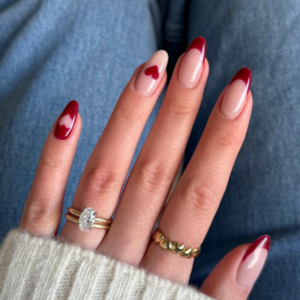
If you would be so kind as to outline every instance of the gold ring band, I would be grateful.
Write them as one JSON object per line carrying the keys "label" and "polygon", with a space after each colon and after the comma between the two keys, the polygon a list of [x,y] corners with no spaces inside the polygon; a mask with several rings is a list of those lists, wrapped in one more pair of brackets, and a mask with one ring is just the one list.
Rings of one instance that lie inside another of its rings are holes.
{"label": "gold ring band", "polygon": [[176,242],[171,241],[170,239],[165,237],[163,233],[157,228],[154,232],[152,237],[155,242],[163,249],[167,251],[171,251],[175,254],[179,254],[183,257],[188,258],[193,258],[197,257],[200,253],[200,251],[201,247],[197,247],[193,248],[189,247],[186,247],[182,244],[180,244]]}
{"label": "gold ring band", "polygon": [[97,213],[91,207],[87,207],[81,212],[77,210],[72,208],[68,208],[68,212],[64,215],[68,220],[77,224],[82,231],[88,231],[94,229],[92,228],[102,229],[106,229],[106,230],[110,229],[110,228],[112,221],[111,219],[96,218]]}
{"label": "gold ring band", "polygon": [[[79,217],[80,217],[80,216],[82,212],[73,208],[69,207],[68,209],[68,213],[74,216]],[[101,223],[109,225],[112,223],[112,220],[110,220],[99,218],[95,218],[95,223]]]}
{"label": "gold ring band", "polygon": [[[68,220],[73,222],[77,224],[79,224],[79,219],[70,215],[71,214],[66,213],[65,216]],[[106,225],[96,224],[94,222],[93,227],[93,228],[102,229],[108,229],[106,230],[110,229],[110,225]]]}

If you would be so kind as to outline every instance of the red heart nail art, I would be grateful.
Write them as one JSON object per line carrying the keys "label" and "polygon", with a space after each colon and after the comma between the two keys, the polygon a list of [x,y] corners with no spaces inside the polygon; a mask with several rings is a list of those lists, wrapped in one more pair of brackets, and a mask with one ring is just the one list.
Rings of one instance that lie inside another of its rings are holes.
{"label": "red heart nail art", "polygon": [[157,65],[153,65],[155,66],[148,67],[145,71],[145,75],[149,76],[151,75],[154,80],[157,80],[159,77],[159,71]]}

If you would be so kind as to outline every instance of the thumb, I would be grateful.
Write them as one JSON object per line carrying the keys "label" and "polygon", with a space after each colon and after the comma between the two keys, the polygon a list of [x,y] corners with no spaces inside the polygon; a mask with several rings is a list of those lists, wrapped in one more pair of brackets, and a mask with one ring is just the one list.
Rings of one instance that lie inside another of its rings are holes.
{"label": "thumb", "polygon": [[209,275],[201,287],[201,291],[207,295],[220,300],[243,300],[247,298],[262,269],[267,257],[270,246],[270,238],[267,234],[257,239],[251,244],[242,245],[234,249],[225,256]]}

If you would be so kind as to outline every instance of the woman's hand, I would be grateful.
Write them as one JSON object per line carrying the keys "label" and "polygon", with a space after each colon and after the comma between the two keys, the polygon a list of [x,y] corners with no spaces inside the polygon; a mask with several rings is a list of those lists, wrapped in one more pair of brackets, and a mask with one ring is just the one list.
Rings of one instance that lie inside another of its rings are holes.
{"label": "woman's hand", "polygon": [[[109,231],[98,229],[90,231],[81,231],[77,224],[67,221],[59,238],[84,248],[104,254],[131,265],[144,268],[157,275],[181,283],[188,283],[193,263],[193,258],[188,259],[165,249],[168,243],[161,246],[151,239],[153,228],[166,200],[181,163],[187,142],[200,105],[209,71],[208,63],[205,58],[206,44],[203,38],[198,37],[192,42],[187,51],[178,61],[162,105],[152,129],[141,151],[128,180],[117,211]],[[224,193],[235,160],[245,137],[252,109],[252,97],[249,91],[251,80],[251,71],[245,68],[239,71],[220,96],[213,110],[201,139],[189,164],[180,179],[160,219],[159,228],[171,241],[195,248],[202,244]],[[91,206],[97,213],[97,217],[109,219],[114,213],[134,152],[147,119],[166,82],[166,68],[168,57],[165,51],[157,51],[147,63],[138,67],[121,95],[108,123],[87,163],[71,206],[79,211]],[[43,237],[51,237],[56,235],[61,217],[65,189],[80,133],[82,120],[78,114],[78,105],[76,101],[71,101],[52,127],[45,144],[34,181],[26,203],[20,227],[32,234]],[[230,252],[217,266],[205,281],[201,289],[205,293],[218,299],[246,299],[264,264],[270,243],[269,236],[263,236],[251,245],[242,245]]]}

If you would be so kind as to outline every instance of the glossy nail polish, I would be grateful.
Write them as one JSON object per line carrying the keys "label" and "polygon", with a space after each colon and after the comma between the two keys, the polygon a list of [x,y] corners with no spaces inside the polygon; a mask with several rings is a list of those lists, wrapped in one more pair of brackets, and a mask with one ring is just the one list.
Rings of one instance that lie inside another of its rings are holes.
{"label": "glossy nail polish", "polygon": [[144,66],[139,75],[135,83],[135,88],[137,92],[143,95],[151,95],[155,90],[162,78],[168,62],[168,55],[166,51],[160,50],[155,53]]}
{"label": "glossy nail polish", "polygon": [[235,75],[228,86],[223,99],[221,107],[221,110],[224,116],[229,119],[235,119],[239,115],[243,108],[250,88],[252,76],[250,69],[246,68],[241,68]]}
{"label": "glossy nail polish", "polygon": [[236,278],[236,282],[239,286],[249,288],[253,286],[259,275],[262,269],[267,257],[270,246],[271,239],[268,235],[264,235],[259,238],[250,245],[247,249],[241,261],[237,271]]}
{"label": "glossy nail polish", "polygon": [[54,134],[56,138],[62,140],[66,140],[70,135],[75,124],[78,113],[78,106],[79,108],[77,101],[73,100],[69,102],[63,111],[57,123],[56,128]]}
{"label": "glossy nail polish", "polygon": [[186,51],[182,60],[178,76],[179,81],[187,88],[193,88],[198,82],[200,78],[203,69],[204,61],[206,53],[206,40],[202,37],[196,37],[191,43]]}

